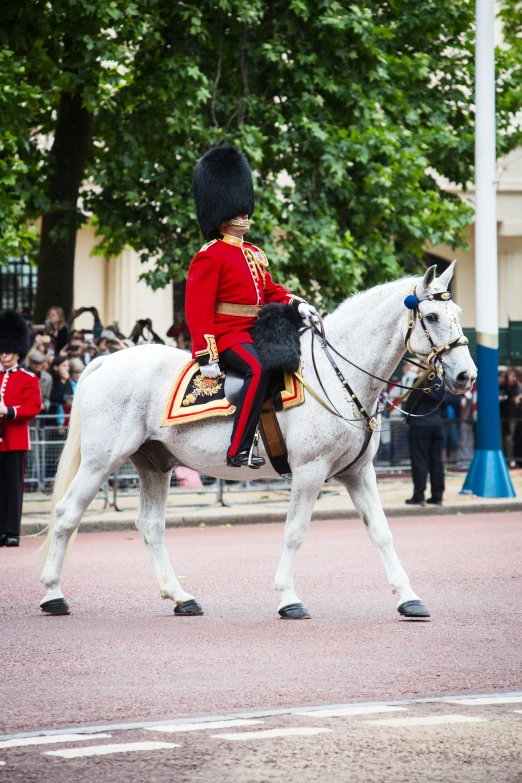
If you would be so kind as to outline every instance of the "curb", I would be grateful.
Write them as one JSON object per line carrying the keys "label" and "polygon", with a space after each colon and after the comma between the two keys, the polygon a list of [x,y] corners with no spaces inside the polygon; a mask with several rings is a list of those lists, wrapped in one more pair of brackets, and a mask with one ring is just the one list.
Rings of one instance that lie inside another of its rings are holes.
{"label": "curb", "polygon": [[[284,522],[287,514],[286,509],[259,509],[242,507],[241,510],[222,508],[206,511],[175,514],[171,512],[166,514],[166,528],[220,527],[225,526],[253,524],[278,523]],[[522,511],[522,500],[491,501],[483,501],[464,503],[451,503],[441,507],[435,506],[416,507],[398,505],[383,507],[387,517],[410,517],[458,515],[484,513],[506,513]],[[81,523],[80,532],[84,533],[95,532],[106,532],[135,530],[134,517],[115,517],[115,512],[111,512],[107,515],[86,517]],[[350,508],[318,509],[312,514],[312,521],[343,520],[360,519],[355,510]],[[43,532],[47,526],[46,518],[39,520],[22,520],[21,535],[33,535]]]}

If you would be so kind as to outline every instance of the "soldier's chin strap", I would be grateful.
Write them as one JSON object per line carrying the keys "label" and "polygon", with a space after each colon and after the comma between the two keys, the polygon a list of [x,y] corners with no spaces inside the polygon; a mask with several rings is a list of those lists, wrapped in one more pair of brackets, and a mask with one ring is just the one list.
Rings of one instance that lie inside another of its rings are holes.
{"label": "soldier's chin strap", "polygon": [[244,220],[234,218],[227,221],[227,224],[233,226],[237,226],[235,227],[250,229],[250,219],[248,218]]}

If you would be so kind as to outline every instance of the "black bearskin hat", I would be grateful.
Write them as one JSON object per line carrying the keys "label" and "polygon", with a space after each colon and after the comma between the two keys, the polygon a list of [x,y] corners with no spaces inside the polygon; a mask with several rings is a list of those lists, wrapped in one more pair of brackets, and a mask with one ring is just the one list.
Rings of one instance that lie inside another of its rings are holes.
{"label": "black bearskin hat", "polygon": [[198,221],[205,239],[209,241],[218,237],[220,224],[238,216],[246,213],[250,218],[254,210],[254,196],[252,172],[245,156],[239,149],[233,146],[220,146],[212,149],[201,158],[195,167],[193,179],[193,189]]}
{"label": "black bearskin hat", "polygon": [[29,349],[29,331],[25,319],[19,314],[13,310],[5,310],[0,313],[0,352],[13,353],[18,354],[21,360],[24,359]]}

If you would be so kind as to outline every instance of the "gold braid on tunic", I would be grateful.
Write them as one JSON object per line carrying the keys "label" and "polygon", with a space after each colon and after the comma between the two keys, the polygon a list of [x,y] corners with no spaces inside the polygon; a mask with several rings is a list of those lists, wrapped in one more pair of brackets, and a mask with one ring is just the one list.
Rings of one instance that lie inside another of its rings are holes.
{"label": "gold braid on tunic", "polygon": [[254,277],[260,277],[264,287],[266,278],[266,270],[268,267],[268,261],[264,252],[257,247],[256,252],[244,246],[243,251]]}

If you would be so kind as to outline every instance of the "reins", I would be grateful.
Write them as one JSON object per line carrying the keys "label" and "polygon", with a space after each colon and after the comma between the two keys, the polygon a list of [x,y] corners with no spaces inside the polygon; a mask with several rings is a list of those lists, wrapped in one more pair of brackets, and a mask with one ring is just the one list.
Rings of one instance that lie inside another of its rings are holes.
{"label": "reins", "polygon": [[[403,420],[386,432],[391,431],[405,423],[410,416],[419,417],[430,415],[442,404],[442,400],[429,414],[414,414],[413,412],[422,398],[421,394],[407,413],[387,399],[388,408],[380,402],[382,391],[379,396],[374,414],[367,412],[334,359],[332,352],[362,373],[386,385],[390,383],[390,379],[386,380],[364,369],[340,353],[327,339],[323,320],[317,315],[302,332],[311,329],[311,355],[315,374],[328,403],[324,400],[298,372],[293,373],[308,392],[331,414],[347,422],[357,429],[365,431],[365,440],[359,454],[337,476],[341,475],[354,465],[365,453],[373,433],[380,424],[381,414],[392,408],[399,410],[404,416]],[[448,304],[452,295],[446,291],[418,297],[415,293],[415,284],[409,296],[405,299],[404,303],[408,309],[408,321],[405,339],[405,347],[412,353],[426,358],[427,368],[408,357],[404,360],[424,371],[411,387],[398,383],[394,386],[407,391],[397,401],[400,405],[415,391],[429,393],[434,388],[440,388],[443,373],[442,356],[454,348],[469,343],[459,327],[457,319],[449,316],[459,332],[457,337],[439,346],[436,345],[420,311],[419,304],[423,301],[434,301]],[[352,405],[356,418],[351,419],[342,415],[330,398],[318,371],[314,350],[316,338],[340,382],[346,400]],[[430,344],[432,350],[427,353],[413,349],[411,345],[411,338],[416,319],[418,320]],[[441,377],[440,385],[419,388],[426,379],[431,381]],[[363,426],[357,426],[354,422],[363,422]]]}

